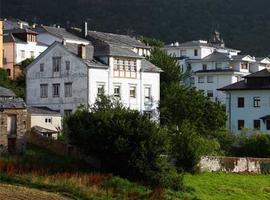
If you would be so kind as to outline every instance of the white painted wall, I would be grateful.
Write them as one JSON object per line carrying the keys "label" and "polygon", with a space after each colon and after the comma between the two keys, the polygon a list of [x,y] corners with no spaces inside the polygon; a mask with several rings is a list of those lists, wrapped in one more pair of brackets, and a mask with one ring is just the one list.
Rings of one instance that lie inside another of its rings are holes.
{"label": "white painted wall", "polygon": [[[39,126],[50,130],[58,131],[62,129],[62,118],[61,116],[53,115],[47,115],[39,114],[41,115],[35,114],[31,114],[31,128],[35,126]],[[46,119],[51,119],[51,123],[47,122],[46,123]]]}
{"label": "white painted wall", "polygon": [[[31,58],[31,51],[35,52],[34,53],[34,58],[38,57],[41,53],[47,49],[47,46],[40,45],[36,45],[38,44],[34,42],[30,42],[26,43],[15,43],[15,63],[17,64],[28,58]],[[26,52],[25,53],[25,57],[22,57],[22,51]]]}
{"label": "white painted wall", "polygon": [[[246,91],[232,91],[230,92],[231,96],[231,98],[227,97],[228,99],[227,110],[230,111],[229,125],[230,130],[235,133],[238,133],[238,120],[245,120],[245,128],[252,130],[253,128],[253,120],[258,120],[262,117],[270,114],[270,90],[248,90]],[[256,97],[260,97],[261,99],[261,107],[258,108],[253,106],[253,98]],[[244,97],[245,99],[245,107],[243,108],[238,108],[238,97]],[[270,132],[266,130],[266,124],[261,119],[261,131],[270,133]]]}
{"label": "white painted wall", "polygon": [[[63,51],[63,48],[60,46],[56,46],[52,49],[34,65],[27,70],[27,94],[26,99],[28,106],[45,106],[51,108],[49,109],[58,110],[64,115],[64,110],[73,110],[82,104],[87,104],[88,100],[88,90],[87,83],[88,77],[87,68],[85,64],[79,59],[72,54],[67,51]],[[53,77],[52,68],[52,58],[55,56],[61,56],[61,77]],[[72,82],[72,97],[64,97],[64,84],[68,82]],[[48,84],[48,98],[40,98],[40,84]],[[54,98],[52,95],[52,84],[56,84],[60,83],[60,98]],[[70,61],[70,70],[68,74],[65,67],[65,61]],[[40,64],[44,62],[44,72],[40,72]]]}

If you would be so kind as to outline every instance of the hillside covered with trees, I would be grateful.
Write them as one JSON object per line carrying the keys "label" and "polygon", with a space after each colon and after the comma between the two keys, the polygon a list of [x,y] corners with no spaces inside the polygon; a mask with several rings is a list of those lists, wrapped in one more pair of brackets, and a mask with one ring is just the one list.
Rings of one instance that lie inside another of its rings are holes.
{"label": "hillside covered with trees", "polygon": [[91,29],[95,30],[120,33],[126,33],[136,35],[141,35],[158,38],[168,43],[175,41],[183,42],[189,40],[208,39],[212,29],[217,27],[223,35],[227,46],[236,48],[241,50],[245,53],[258,56],[265,56],[270,54],[270,15],[269,10],[270,2],[267,0],[259,0],[257,1],[249,0],[170,0],[166,1],[162,0],[70,0],[48,0],[44,1],[28,0],[2,0],[2,14],[6,17],[14,17],[40,23],[49,24],[57,24],[65,25],[68,20],[73,25],[79,26],[83,20],[88,20]]}

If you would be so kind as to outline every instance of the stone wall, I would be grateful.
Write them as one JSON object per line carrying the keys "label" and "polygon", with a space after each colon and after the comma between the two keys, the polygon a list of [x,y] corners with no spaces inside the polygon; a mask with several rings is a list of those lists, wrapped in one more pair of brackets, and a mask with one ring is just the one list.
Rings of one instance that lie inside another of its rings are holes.
{"label": "stone wall", "polygon": [[245,173],[243,172],[250,173],[270,173],[270,158],[250,158],[230,157],[214,157],[209,156],[205,157],[202,157],[199,164],[200,170],[203,172],[216,172],[220,171],[238,173]]}
{"label": "stone wall", "polygon": [[27,117],[27,110],[25,109],[6,109],[2,112],[0,112],[0,146],[1,144],[0,151],[3,152],[7,152],[8,150],[8,136],[9,138],[7,131],[7,119],[8,115],[16,115],[17,121],[17,135],[15,136],[16,138],[16,152],[19,153],[23,151],[25,147],[26,142],[25,140],[25,136],[27,129],[27,123],[26,125]]}

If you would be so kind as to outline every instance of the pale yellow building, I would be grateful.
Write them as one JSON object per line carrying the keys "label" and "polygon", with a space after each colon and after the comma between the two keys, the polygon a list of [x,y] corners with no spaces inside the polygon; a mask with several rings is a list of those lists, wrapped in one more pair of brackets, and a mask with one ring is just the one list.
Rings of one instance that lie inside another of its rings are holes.
{"label": "pale yellow building", "polygon": [[3,21],[0,17],[0,68],[3,68]]}

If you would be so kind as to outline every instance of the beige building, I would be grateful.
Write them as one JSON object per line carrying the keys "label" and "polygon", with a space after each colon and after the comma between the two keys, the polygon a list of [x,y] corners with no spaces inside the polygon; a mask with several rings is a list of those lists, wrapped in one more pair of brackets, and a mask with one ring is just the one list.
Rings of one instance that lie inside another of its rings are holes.
{"label": "beige building", "polygon": [[19,153],[23,151],[26,145],[25,136],[27,128],[27,123],[26,125],[27,117],[27,113],[26,106],[23,100],[15,97],[17,96],[10,90],[2,87],[0,87],[0,153]]}
{"label": "beige building", "polygon": [[3,22],[1,18],[0,19],[0,68],[3,68]]}

